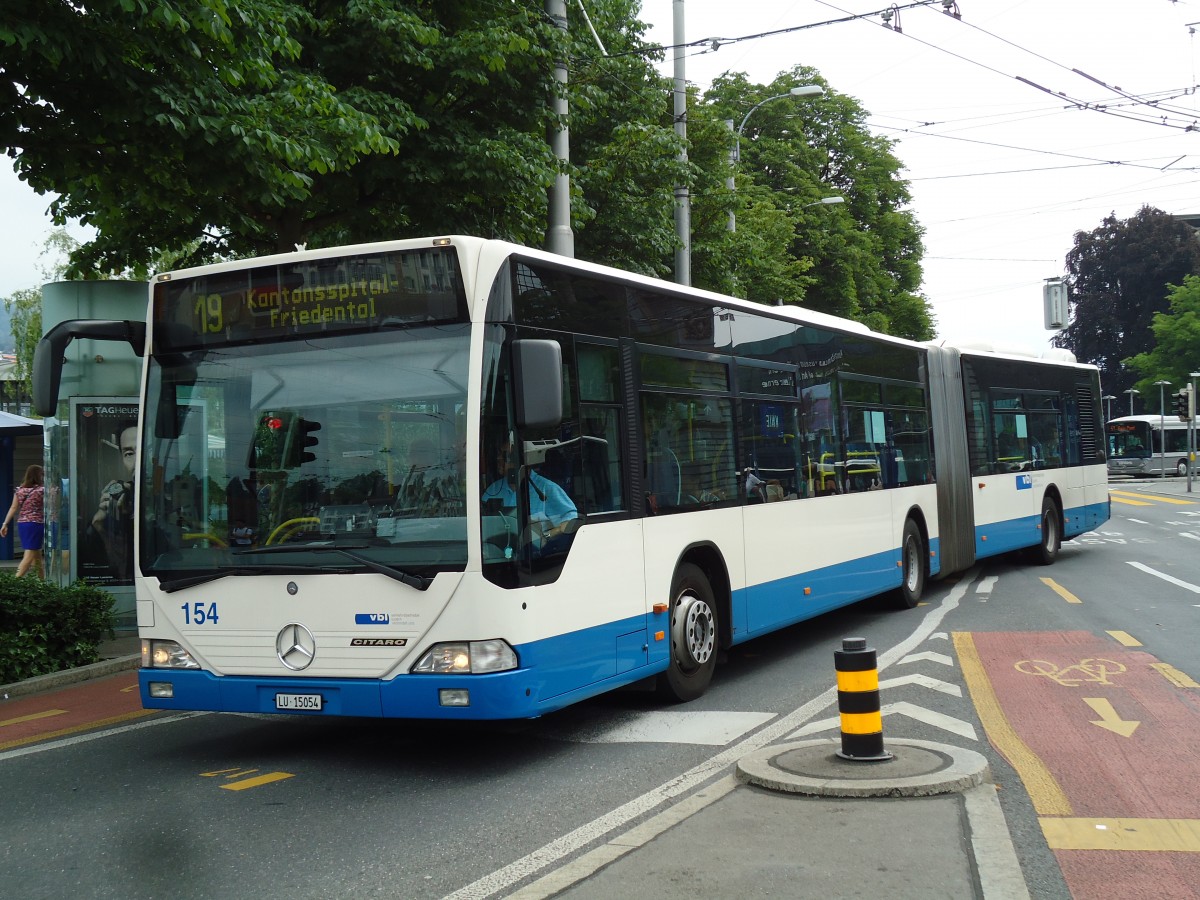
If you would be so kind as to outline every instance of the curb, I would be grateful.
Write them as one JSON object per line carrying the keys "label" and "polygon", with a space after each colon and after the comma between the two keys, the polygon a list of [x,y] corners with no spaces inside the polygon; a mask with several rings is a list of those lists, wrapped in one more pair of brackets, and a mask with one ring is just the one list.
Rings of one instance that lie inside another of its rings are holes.
{"label": "curb", "polygon": [[138,654],[105,660],[92,664],[34,677],[23,681],[0,686],[0,701],[21,697],[131,670],[139,668],[141,656]]}

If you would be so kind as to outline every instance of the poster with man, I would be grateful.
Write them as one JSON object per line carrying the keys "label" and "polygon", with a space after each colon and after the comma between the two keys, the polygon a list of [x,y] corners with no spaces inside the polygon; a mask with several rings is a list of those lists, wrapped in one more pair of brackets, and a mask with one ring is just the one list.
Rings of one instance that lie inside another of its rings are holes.
{"label": "poster with man", "polygon": [[133,584],[134,560],[133,555],[134,485],[136,461],[138,404],[127,398],[77,398],[72,401],[72,438],[75,461],[72,508],[77,511],[76,530],[78,551],[73,555],[76,566],[75,577],[106,587],[128,586]]}

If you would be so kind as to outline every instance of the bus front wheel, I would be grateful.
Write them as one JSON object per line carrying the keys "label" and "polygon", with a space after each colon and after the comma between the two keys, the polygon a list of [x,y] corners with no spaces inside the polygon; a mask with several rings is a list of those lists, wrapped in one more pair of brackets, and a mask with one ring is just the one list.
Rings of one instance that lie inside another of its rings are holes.
{"label": "bus front wheel", "polygon": [[686,702],[697,698],[705,692],[711,680],[717,659],[718,625],[717,609],[710,584],[703,571],[695,564],[687,563],[680,566],[673,581],[669,614],[670,657],[667,670],[658,677],[657,690],[660,696],[671,701]]}
{"label": "bus front wheel", "polygon": [[1180,476],[1186,476],[1188,473],[1188,462],[1186,458],[1178,460],[1176,467],[1176,473]]}
{"label": "bus front wheel", "polygon": [[1055,561],[1061,548],[1062,530],[1062,517],[1057,504],[1052,498],[1046,497],[1043,502],[1041,517],[1041,540],[1035,551],[1037,562],[1043,565],[1050,565]]}

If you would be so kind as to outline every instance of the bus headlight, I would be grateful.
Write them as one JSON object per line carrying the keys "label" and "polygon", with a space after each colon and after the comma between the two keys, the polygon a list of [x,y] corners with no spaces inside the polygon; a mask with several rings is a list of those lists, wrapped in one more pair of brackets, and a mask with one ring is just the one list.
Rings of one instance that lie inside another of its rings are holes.
{"label": "bus headlight", "polygon": [[142,639],[141,644],[141,663],[143,668],[199,669],[201,665],[193,659],[188,651],[175,641],[164,640]]}
{"label": "bus headlight", "polygon": [[437,643],[427,650],[410,671],[415,674],[477,674],[510,670],[518,667],[517,653],[506,642],[500,639],[482,641]]}

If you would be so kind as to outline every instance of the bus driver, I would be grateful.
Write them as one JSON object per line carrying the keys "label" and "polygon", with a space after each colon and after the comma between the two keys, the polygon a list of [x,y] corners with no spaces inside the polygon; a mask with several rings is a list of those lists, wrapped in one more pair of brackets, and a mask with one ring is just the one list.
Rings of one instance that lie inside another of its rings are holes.
{"label": "bus driver", "polygon": [[[579,518],[576,506],[562,487],[532,469],[527,469],[530,521],[538,548],[535,552],[544,556],[564,552],[569,545],[570,531]],[[484,505],[493,504],[506,514],[514,514],[517,506],[516,482],[517,478],[516,453],[510,441],[498,448],[496,459],[497,470],[503,474],[483,491],[481,499]]]}

